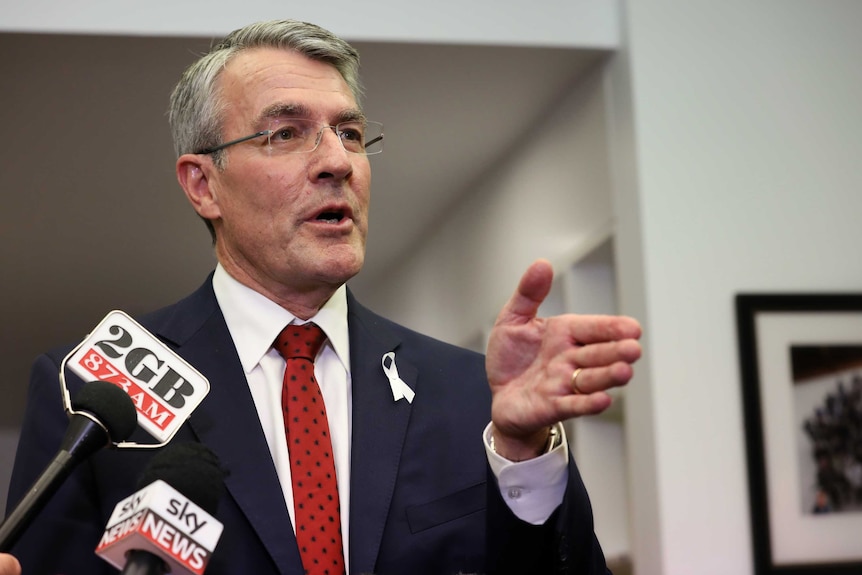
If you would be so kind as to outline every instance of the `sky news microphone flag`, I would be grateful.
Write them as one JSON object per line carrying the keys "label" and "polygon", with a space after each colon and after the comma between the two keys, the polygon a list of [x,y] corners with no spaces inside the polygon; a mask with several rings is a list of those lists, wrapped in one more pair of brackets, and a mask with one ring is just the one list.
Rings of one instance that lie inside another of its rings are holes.
{"label": "sky news microphone flag", "polygon": [[139,491],[117,504],[96,550],[96,554],[122,571],[124,575],[157,575],[168,573],[175,575],[202,575],[223,529],[222,524],[214,518],[224,487],[224,473],[214,453],[202,444],[190,443],[172,443],[154,455],[138,483]]}

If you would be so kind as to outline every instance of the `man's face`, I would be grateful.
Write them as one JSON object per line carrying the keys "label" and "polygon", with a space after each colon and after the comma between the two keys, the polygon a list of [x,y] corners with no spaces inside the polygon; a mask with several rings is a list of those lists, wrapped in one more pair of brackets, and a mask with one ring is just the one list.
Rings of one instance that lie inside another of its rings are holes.
{"label": "man's face", "polygon": [[[370,165],[366,155],[346,152],[333,130],[324,130],[318,148],[314,152],[272,155],[263,136],[225,148],[226,164],[221,172],[207,158],[199,167],[206,173],[210,203],[200,214],[213,220],[217,235],[216,250],[220,262],[235,278],[277,300],[286,301],[296,295],[329,292],[357,273],[363,265],[370,195]],[[229,62],[220,78],[221,100],[225,105],[222,141],[230,141],[268,128],[272,117],[302,117],[330,126],[359,113],[357,103],[345,81],[333,66],[284,50],[259,48],[244,51]]]}

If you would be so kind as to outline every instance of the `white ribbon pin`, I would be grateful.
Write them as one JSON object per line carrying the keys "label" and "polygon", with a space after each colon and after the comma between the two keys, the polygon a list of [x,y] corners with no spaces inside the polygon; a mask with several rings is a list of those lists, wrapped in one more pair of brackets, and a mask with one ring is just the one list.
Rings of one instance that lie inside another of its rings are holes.
{"label": "white ribbon pin", "polygon": [[392,391],[394,402],[404,398],[408,403],[412,403],[415,393],[400,377],[395,362],[395,352],[387,352],[382,358],[382,365],[385,375],[388,377]]}

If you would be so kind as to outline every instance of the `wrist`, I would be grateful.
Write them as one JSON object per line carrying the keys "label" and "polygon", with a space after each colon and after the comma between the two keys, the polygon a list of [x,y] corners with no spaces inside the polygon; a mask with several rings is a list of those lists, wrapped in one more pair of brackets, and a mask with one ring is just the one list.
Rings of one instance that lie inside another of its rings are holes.
{"label": "wrist", "polygon": [[550,427],[546,428],[527,438],[512,438],[501,433],[493,425],[489,439],[489,447],[493,452],[510,461],[517,462],[525,461],[549,453],[560,445],[562,441],[562,435],[559,424],[555,424]]}

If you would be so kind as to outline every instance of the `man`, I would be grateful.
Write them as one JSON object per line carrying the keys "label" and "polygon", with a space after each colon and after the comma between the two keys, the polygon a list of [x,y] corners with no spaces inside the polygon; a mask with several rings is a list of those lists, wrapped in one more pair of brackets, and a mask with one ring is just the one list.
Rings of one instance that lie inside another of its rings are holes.
{"label": "man", "polygon": [[[225,527],[207,574],[352,573],[447,575],[462,572],[513,573],[606,573],[605,561],[594,535],[588,497],[564,442],[560,420],[602,411],[611,403],[605,389],[627,383],[640,352],[638,322],[620,317],[570,316],[536,319],[537,308],[549,292],[553,272],[547,262],[533,263],[499,316],[485,357],[429,339],[379,317],[356,302],[344,285],[363,265],[370,192],[370,154],[381,138],[359,108],[358,56],[348,44],[316,26],[292,21],[258,23],[235,32],[187,70],[172,96],[170,117],[178,154],[177,175],[186,196],[213,236],[219,266],[201,288],[183,301],[141,319],[143,324],[209,378],[212,390],[174,440],[203,442],[217,454],[229,474],[218,514]],[[92,553],[114,503],[133,492],[148,453],[105,451],[96,455],[66,483],[15,549],[26,573],[110,573]],[[304,326],[303,334],[322,328],[323,348],[306,353],[314,359],[312,393],[319,387],[326,411],[313,424],[323,424],[326,449],[316,462],[334,466],[333,491],[305,492],[304,475],[290,422],[298,412],[279,404],[291,396],[294,359],[287,355],[287,324]],[[62,350],[37,359],[9,500],[16,502],[54,451],[65,426],[55,387]],[[323,494],[334,504],[320,530],[336,526],[327,536],[327,571],[309,553],[308,532],[319,518],[306,519],[308,498]],[[395,384],[406,397],[393,398]]]}

